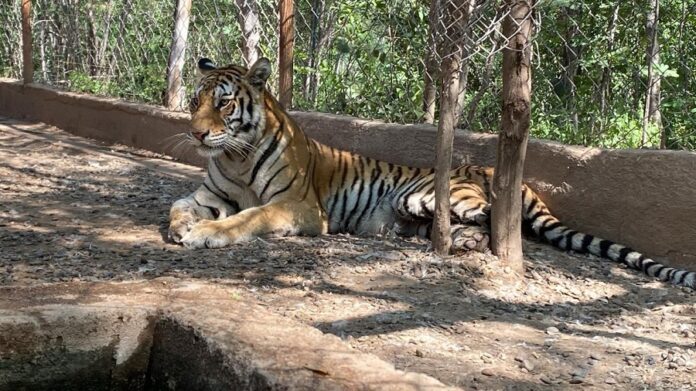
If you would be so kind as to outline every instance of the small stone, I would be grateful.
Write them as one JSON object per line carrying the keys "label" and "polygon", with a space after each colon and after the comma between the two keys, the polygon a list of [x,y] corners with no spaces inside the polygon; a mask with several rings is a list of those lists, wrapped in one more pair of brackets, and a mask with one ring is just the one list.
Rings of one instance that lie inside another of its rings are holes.
{"label": "small stone", "polygon": [[617,384],[617,380],[612,377],[608,377],[603,381],[607,384]]}
{"label": "small stone", "polygon": [[489,364],[493,362],[492,357],[490,354],[483,352],[480,356],[481,359],[484,363]]}
{"label": "small stone", "polygon": [[546,329],[546,333],[550,335],[560,334],[558,333],[560,332],[559,329],[557,327],[551,326]]}
{"label": "small stone", "polygon": [[586,376],[588,372],[588,369],[582,368],[576,368],[570,373],[571,375],[572,376],[577,378],[584,379]]}
{"label": "small stone", "polygon": [[425,357],[424,356],[423,352],[417,349],[416,348],[415,354],[417,357],[421,358]]}
{"label": "small stone", "polygon": [[531,361],[527,360],[523,360],[522,363],[523,368],[530,372],[534,370],[535,366]]}
{"label": "small stone", "polygon": [[494,376],[495,374],[495,372],[490,368],[486,368],[482,370],[481,373],[482,374],[486,376]]}

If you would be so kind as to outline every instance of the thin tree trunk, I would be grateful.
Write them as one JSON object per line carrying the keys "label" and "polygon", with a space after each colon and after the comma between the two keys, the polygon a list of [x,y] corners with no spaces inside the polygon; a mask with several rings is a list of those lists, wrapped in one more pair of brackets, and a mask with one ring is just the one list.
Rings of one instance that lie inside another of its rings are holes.
{"label": "thin tree trunk", "polygon": [[442,14],[448,28],[443,38],[443,44],[441,74],[442,79],[441,90],[440,118],[438,128],[436,152],[435,181],[435,208],[432,233],[433,249],[438,255],[445,255],[449,253],[451,245],[450,218],[450,189],[449,185],[452,156],[452,149],[456,120],[457,100],[459,92],[459,82],[461,62],[463,33],[465,20],[464,15],[466,4],[465,0],[448,0],[446,10]]}
{"label": "thin tree trunk", "polygon": [[40,39],[39,43],[40,47],[40,60],[41,68],[42,82],[46,82],[48,79],[48,68],[46,56],[46,43],[45,45],[46,37],[46,32],[45,34],[46,27],[46,23],[44,22],[40,24]]}
{"label": "thin tree trunk", "polygon": [[182,82],[183,68],[185,60],[185,50],[186,50],[192,0],[178,0],[176,10],[174,16],[175,20],[167,69],[167,89],[165,97],[165,105],[171,110],[182,110],[185,91],[182,86]]}
{"label": "thin tree trunk", "polygon": [[468,41],[472,40],[468,37],[471,33],[471,23],[470,23],[472,16],[475,16],[474,23],[479,15],[474,15],[476,10],[479,10],[483,7],[480,5],[476,8],[476,0],[467,0],[467,4],[464,11],[463,16],[464,31],[462,32],[463,41],[461,45],[462,49],[462,63],[460,67],[459,88],[457,100],[457,107],[455,113],[455,123],[459,125],[464,106],[468,84],[468,80],[470,60],[469,58],[470,50],[470,45]]}
{"label": "thin tree trunk", "polygon": [[[313,32],[309,62],[309,69],[310,69],[305,88],[305,98],[311,105],[315,105],[317,97],[319,86],[321,82],[321,76],[319,69],[325,49],[330,46],[333,39],[336,14],[331,12],[330,3],[323,0],[317,0],[316,4],[318,8],[315,9],[316,19],[313,18],[311,28]],[[313,25],[316,21],[317,25]]]}
{"label": "thin tree trunk", "polygon": [[[97,40],[99,48],[96,52],[95,64],[97,65],[97,72],[102,75],[106,74],[108,83],[110,80],[113,73],[111,68],[107,69],[107,64],[106,52],[110,42],[111,24],[113,19],[112,14],[113,10],[116,8],[113,3],[113,0],[110,0],[108,5],[107,12],[104,17],[104,32],[100,44]],[[128,0],[123,3],[124,11],[129,5],[130,0]],[[124,29],[119,31],[125,31]]]}
{"label": "thin tree trunk", "polygon": [[26,84],[33,83],[33,68],[32,45],[32,27],[31,8],[32,4],[31,0],[22,0],[21,8],[22,26],[22,36],[23,58],[23,83]]}
{"label": "thin tree trunk", "polygon": [[425,70],[424,75],[423,112],[423,123],[433,124],[435,119],[437,89],[438,71],[438,60],[437,49],[439,33],[439,0],[431,0],[430,4],[428,20],[429,21],[426,54],[424,61],[424,66]]}
{"label": "thin tree trunk", "polygon": [[660,104],[661,102],[661,76],[655,74],[654,65],[659,63],[659,46],[658,35],[659,13],[659,0],[651,0],[646,23],[646,33],[648,42],[646,56],[646,61],[648,65],[648,74],[642,133],[641,138],[641,147],[644,147],[647,140],[648,123],[654,123],[661,131],[660,148],[664,149],[666,144],[666,139],[661,122]]}
{"label": "thin tree trunk", "polygon": [[321,36],[321,20],[324,9],[324,0],[313,0],[311,5],[310,20],[310,40],[307,64],[308,72],[304,74],[302,85],[304,99],[311,102],[313,100],[310,95],[310,85],[314,79],[314,73],[317,72],[317,63],[316,63],[318,44]]}
{"label": "thin tree trunk", "polygon": [[[599,120],[599,133],[600,135],[604,133],[605,122],[607,106],[607,99],[609,98],[611,79],[611,66],[608,64],[603,67],[599,88],[600,117]],[[614,49],[614,43],[618,21],[620,6],[621,2],[618,0],[614,7],[611,19],[608,27],[607,44],[607,54],[611,54]],[[594,139],[594,133],[590,138]]]}
{"label": "thin tree trunk", "polygon": [[300,89],[303,99],[307,100],[308,94],[308,87],[309,75],[312,68],[311,66],[314,53],[316,28],[317,28],[318,24],[316,20],[318,18],[315,6],[318,0],[315,0],[310,3],[308,29],[309,43],[307,49],[307,58],[306,65],[307,71],[302,73],[301,74]]}
{"label": "thin tree trunk", "polygon": [[97,75],[97,68],[96,64],[97,58],[97,44],[96,31],[93,8],[89,3],[87,6],[87,18],[88,22],[87,31],[87,47],[88,59],[87,57],[88,65],[88,74],[93,77]]}
{"label": "thin tree trunk", "polygon": [[579,118],[577,110],[577,88],[575,79],[578,69],[580,57],[580,47],[575,44],[576,38],[580,32],[578,19],[580,18],[580,11],[569,7],[565,7],[564,15],[568,27],[567,28],[564,41],[564,59],[563,88],[566,94],[565,100],[566,102],[566,108],[569,114],[573,128],[574,136],[577,137],[579,130]]}
{"label": "thin tree trunk", "polygon": [[[496,38],[486,60],[484,73],[481,81],[480,82],[480,86],[476,94],[469,103],[466,123],[462,125],[466,128],[471,129],[474,118],[477,112],[479,103],[488,89],[490,85],[494,61],[499,48],[502,43],[501,38]],[[500,28],[500,24],[496,25],[494,30],[498,32]],[[496,33],[496,37],[500,37],[501,36]]]}
{"label": "thin tree trunk", "polygon": [[[688,55],[686,48],[689,44],[684,37],[685,28],[689,14],[686,0],[682,4],[681,14],[679,26],[679,36],[678,40],[679,44],[678,54],[678,58],[685,59]],[[687,61],[680,61],[679,65],[683,91],[687,91],[689,86],[689,76],[691,72]]]}
{"label": "thin tree trunk", "polygon": [[493,180],[491,228],[492,232],[491,244],[493,252],[513,270],[519,273],[523,272],[523,259],[521,237],[521,197],[522,179],[531,115],[531,44],[532,16],[533,0],[509,0],[507,3],[510,10],[503,23],[503,35],[509,39],[503,53],[502,124],[498,142],[496,168]]}
{"label": "thin tree trunk", "polygon": [[242,39],[241,43],[244,59],[248,66],[254,65],[259,56],[259,51],[260,31],[258,6],[255,0],[235,0],[239,11],[238,18],[242,34]]}
{"label": "thin tree trunk", "polygon": [[279,101],[286,109],[290,109],[292,105],[293,73],[294,25],[294,13],[293,0],[280,0],[279,5],[279,28],[280,32],[279,37]]}

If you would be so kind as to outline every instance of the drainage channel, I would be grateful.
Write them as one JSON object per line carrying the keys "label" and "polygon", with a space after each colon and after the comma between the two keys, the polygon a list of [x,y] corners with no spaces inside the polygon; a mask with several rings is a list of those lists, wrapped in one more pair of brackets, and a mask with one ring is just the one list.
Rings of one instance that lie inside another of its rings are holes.
{"label": "drainage channel", "polygon": [[441,382],[422,374],[402,372],[374,356],[357,352],[333,335],[324,335],[318,330],[272,313],[252,301],[242,299],[230,289],[193,281],[154,281],[133,283],[61,284],[34,287],[0,289],[0,390],[270,390],[293,389],[320,390],[359,389],[392,390],[435,390],[448,389]]}
{"label": "drainage channel", "polygon": [[265,378],[252,370],[240,377],[244,371],[239,372],[225,363],[227,357],[218,349],[212,349],[205,339],[191,327],[186,327],[170,317],[139,310],[107,310],[76,306],[60,306],[2,320],[0,343],[6,348],[0,363],[0,388],[10,390],[137,390],[266,390],[272,388]]}

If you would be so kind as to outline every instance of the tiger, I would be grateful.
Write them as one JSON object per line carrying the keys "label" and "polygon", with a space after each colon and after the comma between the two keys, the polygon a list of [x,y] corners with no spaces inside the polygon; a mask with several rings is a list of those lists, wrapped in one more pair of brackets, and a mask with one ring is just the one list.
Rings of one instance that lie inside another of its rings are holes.
{"label": "tiger", "polygon": [[[336,234],[375,235],[392,232],[401,236],[430,237],[435,204],[434,169],[416,168],[384,162],[322,144],[308,137],[265,86],[271,72],[270,60],[262,57],[249,67],[233,64],[217,68],[209,58],[198,60],[199,80],[190,101],[191,131],[184,134],[187,141],[201,155],[208,159],[207,173],[201,185],[191,194],[174,202],[170,210],[169,239],[190,249],[219,248],[267,236]],[[522,184],[522,221],[536,237],[560,249],[591,254],[620,263],[663,281],[692,288],[696,287],[696,273],[663,265],[626,246],[571,229],[554,216],[539,196],[527,184]],[[453,251],[487,250],[490,238],[491,186],[494,168],[466,165],[450,170],[450,197],[451,241]]]}

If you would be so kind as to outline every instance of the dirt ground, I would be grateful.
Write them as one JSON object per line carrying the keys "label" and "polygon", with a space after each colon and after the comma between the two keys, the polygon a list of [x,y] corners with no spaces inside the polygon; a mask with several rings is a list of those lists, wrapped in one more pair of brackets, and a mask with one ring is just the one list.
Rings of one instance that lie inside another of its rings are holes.
{"label": "dirt ground", "polygon": [[428,242],[387,237],[369,239],[349,236],[295,237],[261,240],[224,249],[190,251],[164,241],[170,203],[193,190],[203,171],[154,153],[82,139],[49,126],[0,118],[0,285],[25,285],[70,281],[121,281],[169,277],[200,279],[242,289],[245,295],[271,310],[336,335],[360,351],[372,353],[402,369],[428,374],[447,384],[468,389],[541,390],[545,389],[696,390],[696,293],[660,283],[599,259],[560,252],[546,245],[529,241],[525,243],[526,275],[518,278],[493,278],[499,262],[490,255],[470,254],[440,259],[428,251]]}

